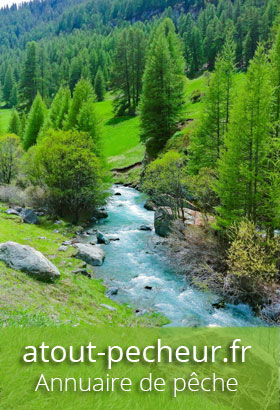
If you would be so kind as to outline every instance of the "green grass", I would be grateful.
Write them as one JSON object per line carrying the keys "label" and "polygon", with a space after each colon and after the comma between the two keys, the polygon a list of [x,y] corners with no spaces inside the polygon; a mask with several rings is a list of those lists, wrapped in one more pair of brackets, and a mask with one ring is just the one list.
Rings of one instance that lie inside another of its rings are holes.
{"label": "green grass", "polygon": [[[99,279],[89,279],[83,276],[73,274],[72,271],[82,266],[82,261],[75,258],[75,248],[69,247],[66,253],[57,251],[63,240],[73,237],[73,228],[69,228],[65,223],[55,225],[49,220],[42,218],[41,224],[37,226],[24,224],[19,217],[6,215],[3,211],[7,207],[0,205],[0,243],[11,241],[30,246],[43,253],[50,261],[56,265],[61,274],[61,278],[54,283],[43,283],[21,272],[8,268],[1,261],[0,266],[0,326],[46,326],[68,324],[73,326],[82,325],[92,325],[105,324],[133,326],[152,326],[166,323],[166,319],[156,314],[150,316],[136,317],[132,310],[114,302],[105,296],[105,288]],[[101,304],[112,305],[117,311],[111,311],[101,306]],[[55,233],[55,229],[61,232]]]}
{"label": "green grass", "polygon": [[207,88],[208,78],[204,75],[200,77],[192,80],[188,79],[186,83],[186,109],[185,114],[187,119],[196,119],[200,116],[202,109],[203,106],[201,101],[194,103],[191,101],[191,97],[193,92],[198,91],[202,94],[202,97],[205,93]]}
{"label": "green grass", "polygon": [[0,112],[0,132],[4,132],[3,133],[7,132],[11,115],[12,111],[11,109],[1,109]]}
{"label": "green grass", "polygon": [[143,160],[144,154],[144,147],[140,142],[140,138],[139,117],[121,117],[115,118],[113,111],[113,104],[112,100],[108,100],[96,104],[96,111],[98,116],[102,122],[102,129],[104,153],[109,163],[110,169],[117,168],[123,168],[134,164]]}

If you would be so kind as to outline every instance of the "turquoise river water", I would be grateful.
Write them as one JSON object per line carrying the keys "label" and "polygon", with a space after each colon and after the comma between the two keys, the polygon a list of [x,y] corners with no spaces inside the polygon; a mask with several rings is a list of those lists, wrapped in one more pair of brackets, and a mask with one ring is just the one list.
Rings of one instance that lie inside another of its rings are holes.
{"label": "turquoise river water", "polygon": [[[144,209],[144,196],[135,189],[119,186],[113,186],[113,191],[121,194],[121,196],[112,196],[107,209],[109,217],[98,222],[97,229],[112,238],[119,238],[119,241],[113,241],[108,245],[101,245],[107,254],[103,266],[95,268],[95,273],[99,278],[103,278],[106,286],[119,289],[118,294],[111,297],[120,303],[125,303],[138,310],[152,312],[162,312],[171,322],[170,326],[225,326],[229,327],[250,326],[259,326],[263,323],[255,317],[250,307],[246,305],[228,305],[223,309],[216,309],[211,306],[217,297],[211,293],[198,290],[189,285],[187,280],[184,276],[176,274],[175,270],[161,252],[157,252],[154,248],[155,231],[142,231],[138,228],[144,224],[153,227],[154,212]],[[147,291],[146,286],[153,287]]]}

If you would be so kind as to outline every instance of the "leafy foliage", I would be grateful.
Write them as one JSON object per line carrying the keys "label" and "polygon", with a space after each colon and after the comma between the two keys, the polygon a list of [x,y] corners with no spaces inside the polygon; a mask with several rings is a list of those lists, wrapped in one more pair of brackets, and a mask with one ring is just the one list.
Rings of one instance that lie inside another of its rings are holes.
{"label": "leafy foliage", "polygon": [[20,159],[22,155],[22,150],[19,137],[13,134],[8,134],[0,137],[0,182],[3,184],[10,184],[12,180],[16,175],[18,170]]}
{"label": "leafy foliage", "polygon": [[93,152],[94,150],[94,145],[90,135],[76,131],[48,131],[50,132],[39,141],[38,145],[31,150],[26,159],[28,172],[33,180],[47,189],[48,195],[49,205],[58,215],[65,216],[72,216],[74,223],[78,223],[83,211],[89,211],[104,203],[105,196],[102,170],[100,161]]}

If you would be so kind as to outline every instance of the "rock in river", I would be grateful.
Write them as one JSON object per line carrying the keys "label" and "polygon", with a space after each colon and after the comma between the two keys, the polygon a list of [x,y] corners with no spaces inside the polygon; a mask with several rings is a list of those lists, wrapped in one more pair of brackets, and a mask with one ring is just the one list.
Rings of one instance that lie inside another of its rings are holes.
{"label": "rock in river", "polygon": [[98,244],[103,244],[107,245],[110,244],[110,240],[101,232],[99,231],[98,230],[96,235]]}
{"label": "rock in river", "polygon": [[146,225],[141,225],[139,228],[140,231],[152,231],[152,228],[150,226]]}
{"label": "rock in river", "polygon": [[79,243],[78,243],[74,245],[78,250],[76,257],[93,266],[100,266],[103,264],[105,257],[105,252],[97,246]]}
{"label": "rock in river", "polygon": [[113,296],[118,294],[119,289],[117,288],[111,287],[111,289],[110,287],[106,293],[106,296],[109,297]]}
{"label": "rock in river", "polygon": [[0,245],[0,260],[2,261],[11,268],[21,271],[34,276],[40,280],[44,280],[48,281],[59,278],[60,274],[57,268],[41,253],[37,251],[33,248],[29,246],[25,245],[21,245],[17,243],[13,242],[7,242]]}

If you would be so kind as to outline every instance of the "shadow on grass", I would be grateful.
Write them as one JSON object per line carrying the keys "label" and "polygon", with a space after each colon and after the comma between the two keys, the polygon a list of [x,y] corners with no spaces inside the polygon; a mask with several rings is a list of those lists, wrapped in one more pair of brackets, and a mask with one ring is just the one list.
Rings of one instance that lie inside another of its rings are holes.
{"label": "shadow on grass", "polygon": [[132,119],[136,117],[133,116],[124,116],[120,117],[116,117],[112,118],[106,122],[106,125],[111,125],[111,126],[120,124],[127,121]]}

